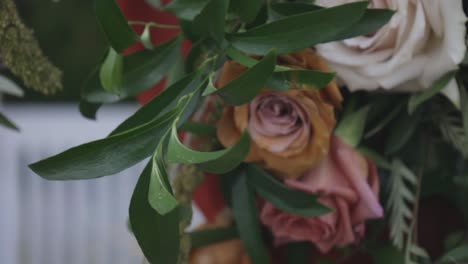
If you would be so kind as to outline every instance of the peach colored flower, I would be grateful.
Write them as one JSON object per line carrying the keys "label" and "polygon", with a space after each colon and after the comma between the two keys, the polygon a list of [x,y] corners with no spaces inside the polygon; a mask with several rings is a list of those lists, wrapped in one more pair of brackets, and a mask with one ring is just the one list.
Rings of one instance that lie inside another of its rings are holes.
{"label": "peach colored flower", "polygon": [[[293,89],[286,91],[273,91],[266,89],[248,104],[236,107],[226,106],[218,125],[217,134],[220,142],[227,147],[236,143],[243,130],[247,129],[252,139],[251,149],[245,161],[250,162],[258,162],[283,177],[298,177],[322,160],[328,152],[331,133],[335,125],[334,108],[340,106],[342,98],[336,83],[332,82],[320,90],[308,89]],[[296,68],[310,69],[328,71],[326,64],[312,49],[307,50],[279,57],[279,64]],[[246,68],[233,61],[227,61],[223,67],[218,85],[222,87],[241,74]]]}
{"label": "peach colored flower", "polygon": [[278,210],[272,204],[267,202],[262,205],[260,214],[261,222],[271,229],[278,245],[292,241],[311,241],[323,253],[327,253],[335,246],[342,247],[348,244],[357,242],[364,234],[366,220],[383,217],[383,210],[378,200],[379,182],[375,166],[349,146],[335,136],[332,141],[329,155],[316,167],[312,169],[299,179],[286,179],[285,184],[297,190],[320,195],[319,202],[336,211],[319,217],[304,217],[295,215]]}

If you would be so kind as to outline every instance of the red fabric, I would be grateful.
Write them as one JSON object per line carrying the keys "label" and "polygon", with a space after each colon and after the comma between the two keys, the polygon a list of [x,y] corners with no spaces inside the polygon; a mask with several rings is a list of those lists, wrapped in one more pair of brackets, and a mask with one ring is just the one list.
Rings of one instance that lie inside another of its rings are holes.
{"label": "red fabric", "polygon": [[[154,22],[162,24],[177,25],[178,21],[176,17],[170,13],[161,11],[153,8],[143,0],[116,0],[121,8],[124,15],[129,21],[135,21]],[[179,33],[179,29],[171,29],[151,28],[151,39],[154,44],[157,44],[165,42],[175,37]],[[145,104],[149,101],[163,89],[165,84],[165,80],[162,81],[149,90],[144,92],[137,97],[140,103]],[[141,43],[137,43],[126,50],[125,53],[132,53],[144,48]],[[185,56],[187,54],[191,46],[190,42],[185,40],[183,44],[182,51]],[[138,26],[134,26],[134,30],[140,35],[144,29],[144,26]],[[171,1],[169,0],[163,0],[164,5]]]}

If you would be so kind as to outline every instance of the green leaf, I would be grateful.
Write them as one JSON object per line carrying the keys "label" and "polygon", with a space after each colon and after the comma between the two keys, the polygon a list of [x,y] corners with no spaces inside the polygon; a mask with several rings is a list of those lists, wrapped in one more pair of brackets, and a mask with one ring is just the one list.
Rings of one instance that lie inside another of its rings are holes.
{"label": "green leaf", "polygon": [[198,16],[194,19],[193,24],[193,30],[199,35],[205,37],[209,37],[216,41],[216,42],[221,43],[224,38],[225,22],[225,15],[227,11],[229,0],[210,0],[205,6]]}
{"label": "green leaf", "polygon": [[22,97],[24,94],[23,90],[19,87],[16,83],[9,79],[4,76],[0,75],[0,96],[2,93],[12,95],[18,97]]}
{"label": "green leaf", "polygon": [[414,112],[417,107],[431,98],[436,95],[443,89],[447,86],[450,81],[454,78],[457,72],[458,71],[451,71],[436,81],[428,90],[418,93],[413,94],[410,98],[408,105],[408,111],[411,115]]}
{"label": "green leaf", "polygon": [[166,5],[164,9],[172,13],[178,17],[176,18],[187,20],[192,20],[201,13],[201,12],[210,0],[173,0],[167,5]]}
{"label": "green leaf", "polygon": [[243,21],[248,23],[253,21],[257,16],[262,6],[262,0],[236,0],[238,1],[237,10],[236,10],[240,17]]}
{"label": "green leaf", "polygon": [[386,169],[391,169],[392,167],[391,163],[388,161],[382,156],[374,150],[372,150],[372,149],[360,146],[357,150],[362,154],[371,160],[378,167]]}
{"label": "green leaf", "polygon": [[261,197],[270,202],[277,208],[283,211],[293,214],[308,217],[313,217],[323,215],[333,211],[317,202],[317,195],[299,191],[293,190],[289,188],[255,165],[247,165],[247,173],[249,181]]}
{"label": "green leaf", "polygon": [[99,75],[100,81],[103,89],[112,93],[119,93],[118,89],[120,86],[122,81],[123,67],[123,57],[118,53],[111,47],[109,50],[107,55],[103,63],[100,68]]}
{"label": "green leaf", "polygon": [[104,90],[99,79],[98,71],[93,72],[86,82],[82,90],[82,98],[91,103],[110,103],[115,102],[127,97],[132,96],[151,88],[163,78],[175,63],[180,52],[181,38],[176,38],[151,50],[144,50],[124,57],[123,68],[124,66],[122,81],[120,87],[112,88],[112,90],[118,90],[119,94],[117,95]]}
{"label": "green leaf", "polygon": [[464,147],[463,145],[464,150],[468,148],[468,97],[466,89],[462,82],[458,82],[458,87],[460,95],[460,109],[462,118],[462,122],[464,130],[465,140],[464,139],[465,145]]}
{"label": "green leaf", "polygon": [[[405,104],[401,103],[400,103],[395,106],[397,107],[392,107],[391,112],[389,113],[381,113],[381,115],[385,115],[385,117],[384,118],[380,118],[377,123],[373,128],[369,129],[367,133],[365,134],[365,138],[369,138],[371,137],[384,128],[393,120],[394,120],[403,109]],[[373,104],[371,108],[371,112],[373,112],[374,108],[376,105]]]}
{"label": "green leaf", "polygon": [[350,146],[354,147],[358,146],[362,138],[365,126],[366,120],[367,115],[370,108],[368,105],[355,112],[351,112],[344,116],[338,125],[335,131],[335,135],[337,136]]}
{"label": "green leaf", "polygon": [[151,38],[151,24],[147,23],[149,24],[146,24],[142,33],[140,37],[140,40],[142,44],[145,48],[149,50],[153,49],[153,44]]}
{"label": "green leaf", "polygon": [[[331,82],[335,76],[335,73],[323,72],[316,71],[310,70],[295,70],[291,69],[286,71],[274,72],[271,77],[267,82],[266,86],[270,89],[277,90],[287,90],[291,88],[306,89],[319,89],[324,88],[327,84]],[[299,86],[298,84],[304,84]],[[295,84],[298,87],[294,87]]]}
{"label": "green leaf", "polygon": [[316,5],[305,3],[299,3],[293,2],[291,3],[275,3],[270,5],[269,19],[270,21],[274,21],[285,18],[285,17],[304,13],[319,10],[324,8],[321,7]]}
{"label": "green leaf", "polygon": [[168,147],[167,159],[169,163],[198,164],[205,171],[220,174],[228,172],[240,165],[247,155],[250,148],[250,140],[247,132],[244,132],[235,145],[227,149],[211,152],[201,152],[192,150],[181,143],[178,137],[177,130],[174,124],[172,129]]}
{"label": "green leaf", "polygon": [[175,209],[179,204],[179,203],[173,194],[166,168],[164,160],[163,141],[161,141],[154,154],[152,160],[152,167],[150,183],[149,187],[148,200],[153,209],[155,209],[160,215],[165,215]]}
{"label": "green leaf", "polygon": [[414,133],[419,124],[422,111],[416,111],[412,116],[404,112],[400,117],[400,118],[394,121],[391,126],[385,147],[385,154],[388,155],[394,154],[398,151],[409,141],[411,137]]}
{"label": "green leaf", "polygon": [[370,251],[374,261],[374,263],[383,264],[390,264],[405,263],[404,260],[404,256],[402,252],[396,248],[392,246],[388,246],[388,247],[381,248],[374,250]]}
{"label": "green leaf", "polygon": [[84,144],[70,149],[57,155],[48,158],[30,165],[30,168],[36,173],[42,177],[49,180],[64,180],[91,179],[114,174],[134,165],[153,153],[155,149],[162,137],[167,131],[177,115],[179,114],[178,110],[174,110],[161,117],[131,130],[99,140]]}
{"label": "green leaf", "polygon": [[260,61],[231,82],[212,93],[218,95],[223,98],[226,104],[233,105],[242,105],[252,100],[265,86],[265,84],[272,74],[274,70],[276,62],[276,54],[274,50],[272,50]]}
{"label": "green leaf", "polygon": [[130,203],[129,216],[132,231],[145,256],[150,263],[177,263],[180,246],[180,237],[179,222],[181,213],[179,209],[173,211],[163,216],[157,213],[151,206],[148,201],[148,195],[152,168],[151,161],[146,167],[140,177],[136,186]]}
{"label": "green leaf", "polygon": [[192,248],[197,248],[202,247],[213,244],[238,238],[238,234],[236,226],[232,225],[233,226],[223,228],[203,229],[205,230],[195,231],[190,233],[191,240],[191,244]]}
{"label": "green leaf", "polygon": [[236,48],[250,54],[262,55],[268,52],[271,48],[275,48],[279,54],[290,53],[299,50],[321,43],[339,39],[341,34],[361,19],[366,11],[368,2],[358,2],[325,9],[319,10],[293,16],[260,26],[246,32],[229,35],[227,40]]}
{"label": "green leaf", "polygon": [[95,0],[94,3],[95,13],[101,27],[104,32],[109,43],[116,51],[120,53],[131,45],[138,41],[139,38],[133,30],[128,24],[120,9],[115,0]]}
{"label": "green leaf", "polygon": [[98,104],[90,103],[85,100],[81,99],[79,103],[79,109],[81,114],[85,117],[92,120],[96,120],[96,115],[98,110],[101,106],[101,104]]}
{"label": "green leaf", "polygon": [[153,120],[166,113],[172,109],[183,96],[193,91],[198,86],[201,81],[197,76],[199,76],[199,72],[190,74],[166,89],[158,95],[119,125],[110,135],[114,135],[144,124]]}
{"label": "green leaf", "polygon": [[19,128],[10,120],[3,114],[0,111],[0,125],[1,125],[14,130],[19,131]]}
{"label": "green leaf", "polygon": [[195,122],[187,121],[181,125],[179,129],[182,131],[191,133],[200,136],[205,136],[216,137],[217,129],[215,126],[198,122]]}
{"label": "green leaf", "polygon": [[460,246],[452,250],[451,250],[442,257],[438,263],[448,264],[451,263],[457,263],[461,261],[468,261],[468,243],[464,245]]}
{"label": "green leaf", "polygon": [[266,264],[270,263],[268,254],[263,241],[259,221],[257,206],[255,196],[252,188],[248,182],[247,176],[244,170],[240,169],[235,178],[233,187],[231,201],[232,199],[232,208],[239,235],[242,240],[247,251],[252,260],[253,263],[258,264]]}

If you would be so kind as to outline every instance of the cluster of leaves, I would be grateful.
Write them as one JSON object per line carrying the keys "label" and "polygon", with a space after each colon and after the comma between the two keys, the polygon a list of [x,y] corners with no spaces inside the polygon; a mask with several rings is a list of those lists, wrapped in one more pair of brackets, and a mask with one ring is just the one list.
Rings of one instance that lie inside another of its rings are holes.
{"label": "cluster of leaves", "polygon": [[[137,35],[125,19],[114,0],[95,0],[95,12],[109,43],[109,50],[84,85],[80,109],[85,116],[94,117],[101,104],[115,102],[135,95],[150,88],[166,76],[171,76],[170,85],[161,93],[123,122],[106,138],[75,147],[57,155],[31,165],[31,169],[46,179],[55,180],[90,179],[114,174],[136,164],[146,158],[151,157],[135,188],[129,211],[132,230],[146,257],[152,263],[179,263],[179,254],[188,247],[183,241],[181,224],[190,217],[190,209],[175,198],[166,168],[166,164],[193,164],[203,171],[219,174],[226,199],[233,210],[236,226],[215,230],[196,232],[190,235],[192,246],[200,246],[238,236],[242,239],[249,254],[255,264],[270,263],[258,220],[255,196],[260,196],[282,210],[295,214],[310,217],[326,214],[330,211],[316,201],[318,197],[289,189],[257,166],[242,163],[249,149],[250,140],[247,131],[231,148],[205,152],[194,150],[182,144],[178,137],[179,132],[187,129],[193,132],[211,133],[214,129],[208,125],[189,122],[190,117],[207,96],[220,96],[227,105],[239,105],[249,102],[266,86],[276,90],[290,89],[290,81],[308,84],[311,89],[320,89],[333,79],[333,73],[294,69],[276,66],[276,56],[296,51],[322,43],[373,33],[390,19],[393,11],[367,8],[368,2],[357,2],[326,9],[303,1],[219,0],[175,0],[165,6],[156,0],[147,1],[154,6],[175,14],[180,21],[181,35],[155,47],[150,40],[150,27],[173,27],[149,22],[132,22],[146,26],[141,36]],[[455,73],[448,73],[429,90],[423,93],[411,95],[378,95],[358,94],[346,96],[348,102],[335,132],[349,144],[359,149],[380,167],[384,176],[389,170],[393,174],[390,185],[383,177],[384,186],[390,186],[388,209],[392,240],[398,249],[384,252],[404,252],[404,262],[427,261],[427,254],[418,246],[413,236],[424,168],[416,176],[411,170],[422,162],[415,159],[411,149],[420,149],[413,144],[423,131],[430,136],[443,136],[458,147],[458,140],[468,133],[447,128],[455,122],[436,122],[432,117],[438,102],[435,95],[454,77]],[[219,91],[213,85],[214,74],[228,57],[249,68],[243,74]],[[184,65],[180,65],[180,47],[184,37],[194,43]],[[467,259],[462,246],[441,259],[439,263],[447,263],[447,259],[459,261]],[[123,55],[124,50],[140,41],[146,49],[137,53]],[[464,117],[455,123],[466,128],[468,123]],[[301,251],[302,245],[292,245],[291,252]],[[297,263],[297,258],[291,258],[293,263]]]}

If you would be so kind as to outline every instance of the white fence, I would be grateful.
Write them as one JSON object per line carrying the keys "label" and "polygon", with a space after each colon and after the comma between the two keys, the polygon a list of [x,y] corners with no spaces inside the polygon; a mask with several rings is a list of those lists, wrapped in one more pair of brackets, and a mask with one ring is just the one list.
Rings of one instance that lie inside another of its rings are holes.
{"label": "white fence", "polygon": [[134,238],[126,229],[129,202],[134,186],[142,168],[142,164],[121,173],[115,176],[86,181],[53,182],[44,180],[29,170],[27,164],[57,153],[75,145],[105,136],[121,121],[136,109],[136,105],[120,105],[102,109],[96,122],[87,120],[80,116],[76,105],[5,105],[3,110],[19,125],[22,131],[18,133],[0,127],[0,264],[128,264],[141,263],[143,258]]}

